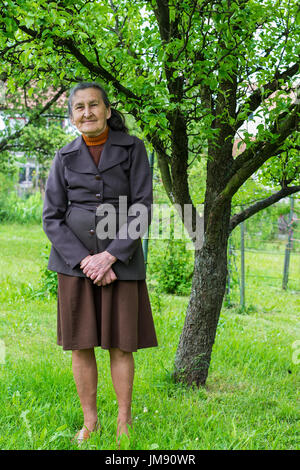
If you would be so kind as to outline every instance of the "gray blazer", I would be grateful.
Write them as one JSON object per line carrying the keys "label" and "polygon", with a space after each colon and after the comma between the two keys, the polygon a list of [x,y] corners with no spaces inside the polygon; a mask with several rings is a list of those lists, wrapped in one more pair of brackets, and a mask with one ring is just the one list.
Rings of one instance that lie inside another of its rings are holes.
{"label": "gray blazer", "polygon": [[[90,254],[107,251],[119,259],[111,266],[119,280],[138,280],[146,278],[145,266],[141,238],[151,223],[153,198],[151,173],[144,143],[136,137],[109,129],[109,135],[103,149],[98,167],[95,164],[81,135],[56,153],[51,167],[46,185],[43,212],[43,228],[52,245],[48,265],[49,270],[74,276],[86,277],[79,266],[81,260]],[[146,211],[147,222],[138,238],[129,230],[131,222],[136,223],[140,212],[131,213],[124,210],[124,205],[119,205],[119,196],[127,196],[127,208],[136,203],[142,204]],[[115,234],[109,233],[107,238],[103,238],[104,229],[100,228],[98,223],[109,217],[109,212],[115,211],[123,217],[121,223],[118,216]],[[98,215],[99,210],[104,209],[107,202],[113,210]]]}

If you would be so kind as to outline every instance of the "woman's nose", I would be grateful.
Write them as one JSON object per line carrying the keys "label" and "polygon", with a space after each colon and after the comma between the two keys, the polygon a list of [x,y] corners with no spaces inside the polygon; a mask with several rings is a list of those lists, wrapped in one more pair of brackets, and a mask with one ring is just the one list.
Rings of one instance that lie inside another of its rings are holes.
{"label": "woman's nose", "polygon": [[84,109],[84,115],[85,117],[89,117],[91,114],[91,110],[90,106],[86,106]]}

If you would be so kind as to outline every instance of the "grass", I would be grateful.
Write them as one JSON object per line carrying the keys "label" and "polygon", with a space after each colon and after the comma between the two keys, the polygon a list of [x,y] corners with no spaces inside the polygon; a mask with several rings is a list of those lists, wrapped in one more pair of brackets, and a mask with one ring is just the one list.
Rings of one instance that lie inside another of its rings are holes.
{"label": "grass", "polygon": [[[219,324],[206,386],[198,389],[174,384],[172,380],[173,361],[189,297],[169,296],[158,297],[154,290],[150,290],[153,312],[160,347],[137,351],[135,355],[136,370],[133,403],[134,424],[131,437],[130,449],[174,450],[221,449],[299,449],[299,408],[297,390],[299,383],[299,366],[293,358],[293,343],[300,338],[299,329],[300,294],[299,289],[299,266],[296,258],[291,258],[291,276],[293,282],[286,292],[281,289],[281,281],[257,276],[267,272],[280,278],[282,267],[282,256],[272,258],[273,266],[270,270],[270,255],[248,253],[246,261],[249,274],[246,285],[246,309],[239,315],[238,289],[231,293],[232,308],[223,307]],[[82,415],[71,368],[71,351],[64,352],[56,343],[56,298],[47,299],[35,296],[40,280],[40,261],[47,239],[39,225],[2,224],[0,231],[0,297],[1,301],[0,322],[0,338],[5,346],[5,360],[0,367],[0,449],[76,449],[70,440],[82,423]],[[115,440],[117,404],[110,376],[108,352],[96,347],[99,374],[98,395],[99,414],[103,433],[94,435],[82,449],[116,449]]]}

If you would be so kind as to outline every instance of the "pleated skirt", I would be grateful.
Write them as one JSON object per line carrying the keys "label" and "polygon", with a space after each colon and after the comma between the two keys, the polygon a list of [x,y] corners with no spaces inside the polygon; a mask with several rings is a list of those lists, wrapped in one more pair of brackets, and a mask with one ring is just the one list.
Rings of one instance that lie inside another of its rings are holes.
{"label": "pleated skirt", "polygon": [[96,286],[90,278],[70,276],[58,272],[57,313],[57,344],[62,346],[64,350],[75,350],[92,348],[97,346],[104,349],[117,348],[127,352],[133,352],[143,348],[154,347],[158,345],[148,292],[146,280],[132,280],[128,281],[117,280],[107,286]]}

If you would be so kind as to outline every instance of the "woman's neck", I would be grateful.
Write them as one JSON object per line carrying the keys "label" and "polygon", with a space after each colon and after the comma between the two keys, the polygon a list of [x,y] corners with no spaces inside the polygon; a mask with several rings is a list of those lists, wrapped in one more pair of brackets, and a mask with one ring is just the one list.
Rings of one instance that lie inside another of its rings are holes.
{"label": "woman's neck", "polygon": [[101,145],[105,143],[108,137],[109,127],[107,126],[104,131],[100,134],[96,136],[91,137],[86,135],[82,134],[82,136],[87,146],[92,146]]}

